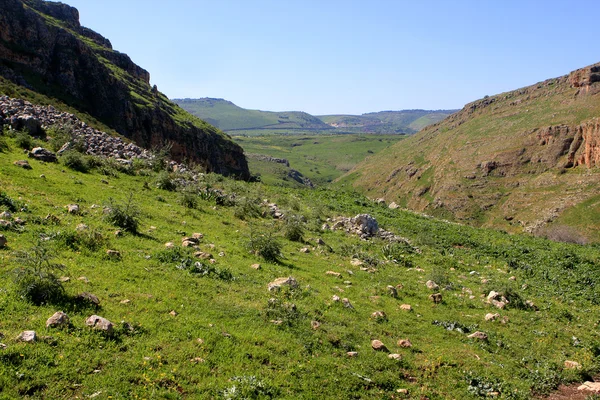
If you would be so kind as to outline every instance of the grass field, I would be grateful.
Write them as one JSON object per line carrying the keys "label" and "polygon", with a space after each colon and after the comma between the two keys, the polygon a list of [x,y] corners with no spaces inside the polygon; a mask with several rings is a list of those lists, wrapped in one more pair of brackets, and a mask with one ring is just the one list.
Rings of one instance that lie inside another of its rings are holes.
{"label": "grass field", "polygon": [[[24,155],[13,138],[0,136],[0,211],[9,211],[1,218],[12,222],[1,229],[8,245],[0,251],[0,333],[0,398],[97,399],[194,398],[448,399],[525,399],[554,390],[560,382],[584,381],[600,371],[599,247],[555,243],[536,238],[462,226],[379,205],[355,193],[327,188],[295,190],[255,183],[244,183],[204,174],[194,184],[171,191],[156,188],[166,178],[184,180],[189,176],[156,172],[142,162],[122,171],[103,165],[83,174],[64,166],[30,160],[31,171],[12,165]],[[340,231],[322,230],[328,218],[371,213],[383,227],[409,240],[393,245],[380,239],[363,240]],[[48,272],[64,278],[59,285],[65,290],[47,301],[35,302],[29,297],[46,286],[23,285],[25,276],[38,282],[58,284]],[[89,328],[83,322],[94,313],[116,324],[111,335]],[[131,233],[109,221],[116,209],[140,222]],[[63,329],[45,328],[46,319],[61,309],[70,316],[70,325]],[[299,288],[268,291],[267,284],[278,277],[295,277]],[[499,291],[511,301],[503,310],[485,302],[490,290]],[[272,219],[262,200],[276,202],[287,219]],[[15,340],[22,330],[36,330],[39,339],[33,344]],[[204,234],[196,249],[182,247],[182,239],[196,233]],[[428,298],[435,291],[426,287],[426,281],[434,280],[444,300],[435,304]],[[76,297],[83,292],[93,293],[101,302],[97,306]],[[388,351],[375,351],[370,347],[373,339],[383,341]],[[78,214],[67,213],[66,205],[76,203],[81,207]],[[214,262],[193,256],[195,251],[209,253]],[[467,337],[477,331],[487,334],[486,341]],[[287,239],[293,226],[302,239]],[[348,299],[352,308],[334,300],[334,296]],[[499,313],[496,321],[483,319],[487,313]],[[408,338],[413,347],[401,347],[397,342]],[[578,362],[576,369],[565,368],[565,361]],[[395,286],[398,296],[392,296],[387,286]]]}

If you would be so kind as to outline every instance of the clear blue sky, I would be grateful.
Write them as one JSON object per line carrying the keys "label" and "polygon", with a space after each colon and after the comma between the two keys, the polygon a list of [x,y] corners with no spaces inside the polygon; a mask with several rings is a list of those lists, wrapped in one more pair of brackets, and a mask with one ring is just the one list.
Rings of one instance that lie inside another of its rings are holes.
{"label": "clear blue sky", "polygon": [[115,49],[130,55],[133,61],[151,72],[151,81],[170,98],[218,97],[227,99],[244,108],[279,111],[300,110],[314,114],[359,113],[386,110],[459,108],[473,100],[542,81],[600,61],[597,45],[597,17],[600,13],[600,0],[561,1],[468,0],[210,0],[62,0],[79,9],[82,24],[109,38]]}

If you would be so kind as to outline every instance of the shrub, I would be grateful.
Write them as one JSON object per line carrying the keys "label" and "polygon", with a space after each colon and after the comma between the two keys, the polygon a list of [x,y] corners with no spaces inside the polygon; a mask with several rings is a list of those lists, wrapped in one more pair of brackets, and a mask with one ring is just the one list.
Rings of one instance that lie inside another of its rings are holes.
{"label": "shrub", "polygon": [[234,216],[239,219],[244,220],[251,218],[256,218],[260,217],[262,213],[260,206],[260,201],[256,199],[250,199],[245,197],[236,202],[234,210]]}
{"label": "shrub", "polygon": [[179,199],[179,203],[185,207],[190,209],[194,209],[197,208],[198,204],[198,197],[194,192],[188,191],[183,191]]}
{"label": "shrub", "polygon": [[249,251],[256,255],[261,257],[267,261],[278,263],[282,257],[281,251],[282,247],[280,243],[269,233],[266,235],[260,235],[256,236],[252,234],[249,242],[248,243],[248,247]]}
{"label": "shrub", "polygon": [[170,174],[166,171],[162,171],[157,175],[155,180],[155,184],[158,189],[170,191],[174,191],[176,188],[176,184],[171,178]]}
{"label": "shrub", "polygon": [[32,137],[26,132],[22,131],[20,131],[15,134],[15,142],[18,147],[24,149],[32,149],[34,146],[34,141]]}
{"label": "shrub", "polygon": [[64,266],[50,261],[55,257],[47,248],[38,244],[28,251],[17,252],[15,255],[17,261],[21,266],[14,271],[14,280],[17,292],[23,298],[37,305],[44,303],[51,303],[60,300],[64,294],[64,289],[61,283],[56,276],[54,272],[62,270]]}
{"label": "shrub", "polygon": [[16,212],[23,208],[22,204],[8,196],[5,192],[0,192],[0,206],[2,206],[6,208],[9,212]]}
{"label": "shrub", "polygon": [[9,150],[10,148],[6,139],[2,136],[0,136],[0,152],[4,152]]}
{"label": "shrub", "polygon": [[584,245],[588,243],[589,241],[584,235],[578,232],[575,228],[569,226],[561,225],[556,226],[550,226],[543,230],[542,235],[548,239],[557,242],[570,243]]}
{"label": "shrub", "polygon": [[61,155],[61,160],[62,164],[71,169],[77,171],[84,173],[89,171],[90,167],[88,160],[80,153],[73,150],[69,150]]}
{"label": "shrub", "polygon": [[287,240],[301,242],[303,241],[304,230],[301,219],[296,216],[289,216],[286,220],[284,235]]}
{"label": "shrub", "polygon": [[85,152],[85,145],[83,140],[76,137],[73,133],[74,126],[68,123],[61,125],[54,125],[48,128],[47,132],[47,136],[49,136],[48,146],[55,152],[60,150],[66,143],[70,142],[69,148],[73,150],[81,153]]}
{"label": "shrub", "polygon": [[134,233],[138,233],[139,224],[140,210],[133,202],[133,193],[130,193],[128,200],[124,203],[116,203],[113,199],[109,199],[108,212],[105,217],[106,221],[129,232]]}

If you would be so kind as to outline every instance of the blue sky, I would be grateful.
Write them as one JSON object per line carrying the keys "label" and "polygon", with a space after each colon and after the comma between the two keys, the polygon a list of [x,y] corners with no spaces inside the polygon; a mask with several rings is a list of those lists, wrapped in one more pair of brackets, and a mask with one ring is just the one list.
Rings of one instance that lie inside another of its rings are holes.
{"label": "blue sky", "polygon": [[565,1],[489,0],[462,1],[400,0],[339,1],[335,0],[172,0],[62,0],[79,9],[82,24],[109,38],[116,50],[129,54],[132,59],[151,73],[151,82],[169,97],[212,97],[225,98],[244,108],[279,111],[300,110],[315,114],[358,114],[382,110],[459,108],[472,100],[536,83],[600,61],[595,41],[597,35],[596,16],[600,14],[600,2],[596,0]]}

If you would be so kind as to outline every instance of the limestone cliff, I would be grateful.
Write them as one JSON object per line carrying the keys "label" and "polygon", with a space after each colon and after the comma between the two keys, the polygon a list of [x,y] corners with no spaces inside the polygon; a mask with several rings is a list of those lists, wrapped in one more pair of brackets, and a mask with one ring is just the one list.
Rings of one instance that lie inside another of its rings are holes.
{"label": "limestone cliff", "polygon": [[170,145],[173,158],[177,160],[189,160],[201,165],[208,171],[248,178],[249,172],[242,149],[216,128],[186,113],[150,84],[150,76],[148,72],[134,63],[128,56],[112,49],[110,41],[99,34],[80,25],[77,9],[61,3],[38,0],[2,0],[0,11],[0,74],[14,82],[59,100],[91,115],[139,145],[148,148]]}

